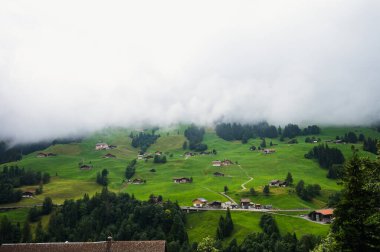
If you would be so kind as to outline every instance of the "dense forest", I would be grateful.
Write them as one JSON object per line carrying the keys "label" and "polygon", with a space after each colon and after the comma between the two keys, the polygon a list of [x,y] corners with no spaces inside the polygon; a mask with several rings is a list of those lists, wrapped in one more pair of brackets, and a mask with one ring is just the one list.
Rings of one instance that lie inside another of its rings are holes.
{"label": "dense forest", "polygon": [[[136,200],[133,195],[131,196],[126,193],[117,194],[110,192],[105,187],[101,192],[90,198],[86,194],[82,199],[76,200],[66,200],[62,206],[55,209],[52,214],[46,231],[39,229],[38,242],[71,241],[91,241],[104,240],[107,236],[112,235],[115,240],[167,240],[168,246],[174,248],[168,251],[180,251],[176,248],[189,248],[187,234],[185,228],[185,217],[178,205],[169,201],[159,204]],[[32,242],[32,237],[29,225],[26,221],[21,231],[20,225],[15,225],[11,223],[4,217],[1,222],[0,227],[0,242]]]}
{"label": "dense forest", "polygon": [[139,134],[135,135],[131,134],[130,136],[132,139],[132,146],[135,148],[140,148],[141,150],[141,154],[145,153],[149,146],[156,142],[156,140],[161,136],[159,135],[155,135],[154,131],[151,133],[153,134],[141,132]]}
{"label": "dense forest", "polygon": [[217,135],[223,139],[228,141],[235,140],[240,140],[244,143],[247,143],[248,140],[252,138],[276,138],[281,135],[281,139],[288,138],[293,138],[300,135],[315,135],[320,134],[320,128],[316,125],[309,126],[301,130],[298,125],[294,124],[290,124],[286,125],[283,130],[281,127],[276,128],[274,125],[270,125],[266,122],[262,122],[255,124],[244,124],[244,125],[237,123],[222,123],[217,125],[215,130]]}
{"label": "dense forest", "polygon": [[185,130],[184,134],[187,139],[188,139],[189,143],[189,149],[192,150],[200,152],[207,150],[208,146],[207,145],[202,143],[205,132],[204,128],[201,128],[194,125],[191,125],[190,127]]}
{"label": "dense forest", "polygon": [[26,155],[36,151],[42,150],[47,148],[52,145],[60,144],[64,144],[80,142],[82,141],[82,138],[59,138],[61,139],[56,139],[52,141],[48,141],[29,144],[21,144],[13,146],[10,146],[8,142],[6,141],[0,141],[0,163],[5,163],[20,160],[22,159],[22,155]]}
{"label": "dense forest", "polygon": [[48,183],[50,181],[50,177],[49,173],[45,173],[37,172],[30,170],[25,170],[25,168],[20,168],[17,166],[4,166],[3,170],[0,174],[0,203],[4,203],[17,202],[21,200],[22,194],[22,190],[14,189],[26,185],[36,185]]}
{"label": "dense forest", "polygon": [[325,145],[321,144],[321,145],[313,147],[312,151],[311,149],[306,155],[305,153],[305,158],[312,159],[316,159],[321,167],[325,168],[329,170],[328,175],[329,178],[339,178],[341,171],[338,169],[342,169],[342,165],[345,161],[344,157],[342,153],[339,149],[335,148],[330,148],[327,144]]}

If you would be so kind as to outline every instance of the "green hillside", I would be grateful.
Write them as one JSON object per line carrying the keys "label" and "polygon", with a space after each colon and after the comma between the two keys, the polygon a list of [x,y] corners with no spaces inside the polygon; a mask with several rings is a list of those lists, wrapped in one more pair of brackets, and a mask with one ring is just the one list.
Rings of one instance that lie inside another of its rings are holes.
{"label": "green hillside", "polygon": [[[238,141],[226,141],[218,137],[212,129],[207,129],[203,143],[208,144],[209,150],[216,149],[217,155],[198,155],[187,158],[181,146],[186,139],[183,135],[185,125],[178,128],[160,129],[155,134],[161,134],[155,144],[151,145],[147,152],[162,151],[169,161],[164,164],[156,164],[151,161],[138,160],[134,177],[146,180],[146,184],[128,184],[125,180],[125,169],[130,161],[137,158],[139,150],[131,146],[130,130],[121,128],[108,128],[91,134],[80,143],[70,144],[59,144],[23,157],[21,161],[1,165],[15,165],[39,171],[49,172],[52,178],[50,183],[44,185],[44,192],[33,199],[23,199],[17,203],[2,205],[6,206],[23,206],[41,203],[46,196],[52,197],[54,203],[61,203],[66,199],[82,197],[86,193],[91,195],[101,191],[102,187],[95,182],[97,173],[106,168],[109,172],[109,189],[116,192],[127,192],[142,200],[148,199],[150,194],[161,195],[166,199],[176,201],[183,206],[189,206],[194,198],[202,197],[210,201],[218,200],[224,202],[229,200],[221,194],[225,185],[229,187],[228,195],[239,203],[241,197],[249,197],[252,202],[268,205],[281,209],[315,209],[325,207],[330,194],[341,189],[336,180],[326,178],[327,170],[320,168],[317,162],[304,158],[305,154],[317,144],[305,143],[305,136],[297,137],[298,144],[289,144],[278,139],[267,139],[267,145],[271,140],[276,153],[266,155],[259,151],[249,151],[251,145],[260,146],[261,139],[250,139],[246,145]],[[276,179],[284,180],[288,172],[292,174],[295,184],[302,179],[307,184],[318,184],[322,187],[321,195],[309,202],[299,198],[294,191],[294,187],[272,188],[269,195],[265,196],[262,192],[263,187],[270,181]],[[189,215],[188,229],[191,240],[196,240],[210,231],[213,236],[216,230],[206,228],[218,220],[219,212],[209,212]],[[282,216],[275,216],[282,232],[295,232],[299,234],[310,232],[322,235],[328,228],[301,219]],[[251,231],[259,231],[258,223],[259,213],[234,212],[233,217],[238,228],[234,232],[241,238]],[[367,137],[380,138],[380,134],[372,129],[359,127],[349,128],[331,128],[322,128],[322,132],[319,136],[323,141],[335,139],[337,135],[342,136],[350,130],[358,135],[362,133]],[[341,149],[347,160],[351,154],[351,144],[330,144],[329,145]],[[95,146],[99,141],[118,146],[114,150],[95,150]],[[212,167],[212,160],[232,160],[235,164],[222,167]],[[175,177],[193,177],[193,183],[183,184],[175,184],[171,179]],[[355,145],[360,151],[360,155],[376,158],[372,153],[362,151],[362,142]],[[37,152],[52,152],[58,156],[37,158]],[[90,170],[79,170],[79,163],[89,164],[94,167]],[[225,177],[216,177],[212,174],[218,171],[224,173]],[[258,195],[252,196],[249,193],[249,188],[254,188]],[[103,158],[106,153],[112,153],[117,158]],[[15,218],[20,219],[23,211],[14,214]],[[29,186],[22,189],[32,189],[36,187]],[[247,189],[241,188],[243,183]]]}
{"label": "green hillside", "polygon": [[[217,149],[217,155],[199,155],[188,158],[183,156],[182,144],[185,140],[182,127],[180,131],[176,129],[157,131],[161,136],[148,150],[148,152],[160,151],[166,154],[169,161],[165,164],[154,164],[151,158],[149,161],[138,160],[135,177],[144,179],[148,182],[142,185],[126,184],[124,175],[126,166],[131,160],[136,158],[139,150],[132,147],[129,135],[131,131],[119,128],[108,128],[95,133],[85,139],[80,143],[51,146],[42,152],[54,152],[57,157],[37,158],[37,152],[27,155],[20,161],[6,165],[13,165],[51,173],[52,181],[44,187],[44,193],[34,200],[24,199],[15,205],[33,204],[40,201],[46,196],[51,196],[56,203],[61,203],[64,199],[81,197],[84,193],[93,194],[102,188],[95,183],[96,173],[105,168],[109,170],[109,188],[114,191],[122,191],[132,193],[138,198],[147,199],[150,194],[162,195],[167,199],[177,201],[181,205],[190,205],[193,198],[204,197],[210,201],[215,200],[227,201],[220,193],[226,184],[229,189],[228,195],[237,201],[242,197],[249,197],[247,190],[252,187],[257,191],[258,195],[250,198],[256,203],[270,204],[274,207],[283,209],[302,208],[319,208],[324,206],[330,193],[340,189],[335,180],[326,178],[327,170],[320,168],[315,161],[303,158],[305,154],[316,144],[304,143],[305,137],[297,137],[299,144],[288,144],[277,139],[267,139],[267,145],[271,140],[274,145],[275,153],[266,155],[259,151],[249,151],[251,145],[259,146],[261,139],[250,140],[246,145],[236,141],[228,142],[218,137],[213,130],[207,129],[203,143],[207,144],[210,149]],[[319,184],[322,189],[322,195],[311,202],[301,200],[294,194],[294,188],[271,188],[270,196],[265,196],[261,193],[263,186],[273,179],[285,179],[287,172],[292,172],[295,185],[302,178],[306,184]],[[322,141],[332,139],[349,131],[353,131],[358,134],[363,132],[365,136],[379,137],[379,133],[371,129],[359,128],[324,128],[319,136]],[[211,161],[227,159],[239,163],[223,167],[213,167]],[[187,184],[175,184],[171,181],[173,177],[193,177],[193,183]],[[111,150],[95,150],[96,142],[106,142],[118,147]],[[342,150],[345,156],[349,158],[351,151],[351,144],[329,144]],[[79,162],[93,165],[93,170],[79,170]],[[213,177],[215,171],[223,172],[225,177]],[[112,153],[117,158],[103,158],[106,153]],[[362,151],[363,155],[374,157],[371,153]],[[242,190],[241,184],[246,183],[246,190]],[[362,149],[362,144],[356,144],[357,148]],[[150,172],[153,168],[157,172]]]}

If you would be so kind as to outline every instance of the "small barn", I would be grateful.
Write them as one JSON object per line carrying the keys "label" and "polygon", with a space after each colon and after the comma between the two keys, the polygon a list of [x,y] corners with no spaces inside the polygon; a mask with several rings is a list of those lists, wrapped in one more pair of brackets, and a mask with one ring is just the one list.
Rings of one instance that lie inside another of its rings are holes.
{"label": "small barn", "polygon": [[269,182],[269,186],[279,186],[279,185],[281,181],[277,179],[275,180],[273,180]]}
{"label": "small barn", "polygon": [[180,178],[173,178],[173,182],[176,183],[188,183],[192,182],[190,178],[182,177]]}
{"label": "small barn", "polygon": [[146,182],[142,179],[137,178],[132,180],[132,184],[143,184]]}
{"label": "small barn", "polygon": [[116,158],[116,156],[112,154],[108,153],[109,154],[104,155],[104,158]]}
{"label": "small barn", "polygon": [[275,153],[275,149],[264,149],[263,152],[265,154],[270,154]]}
{"label": "small barn", "polygon": [[92,166],[88,165],[81,165],[80,168],[82,170],[91,170],[92,168]]}
{"label": "small barn", "polygon": [[32,198],[34,196],[34,192],[30,191],[26,191],[22,192],[22,197],[25,198]]}
{"label": "small barn", "polygon": [[219,172],[215,172],[213,175],[217,177],[223,177],[224,175],[224,174]]}
{"label": "small barn", "polygon": [[38,153],[37,156],[39,158],[43,158],[48,156],[48,154],[44,153],[40,152],[42,153]]}

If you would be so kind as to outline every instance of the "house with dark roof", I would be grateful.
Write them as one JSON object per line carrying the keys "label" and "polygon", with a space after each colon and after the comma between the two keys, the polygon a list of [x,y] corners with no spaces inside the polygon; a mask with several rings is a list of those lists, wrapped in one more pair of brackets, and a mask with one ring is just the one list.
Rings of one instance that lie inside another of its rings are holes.
{"label": "house with dark roof", "polygon": [[22,192],[22,197],[25,198],[32,198],[34,196],[34,192],[30,191],[26,191]]}
{"label": "house with dark roof", "polygon": [[147,252],[165,252],[165,240],[147,241],[117,241],[107,240],[109,241],[91,242],[64,242],[42,243],[26,243],[4,244],[0,244],[0,252],[80,252]]}
{"label": "house with dark roof", "polygon": [[82,170],[91,170],[92,168],[92,166],[90,165],[84,165],[86,164],[80,166],[81,171]]}
{"label": "house with dark roof", "polygon": [[224,175],[224,174],[219,172],[215,172],[213,175],[217,177],[225,176]]}
{"label": "house with dark roof", "polygon": [[222,202],[218,201],[212,201],[214,202],[210,202],[208,205],[209,207],[216,208],[222,208]]}
{"label": "house with dark roof", "polygon": [[110,153],[109,153],[105,155],[104,154],[104,158],[116,158],[116,156]]}
{"label": "house with dark roof", "polygon": [[190,178],[183,177],[179,178],[173,178],[173,182],[176,183],[191,183],[192,181],[192,179]]}

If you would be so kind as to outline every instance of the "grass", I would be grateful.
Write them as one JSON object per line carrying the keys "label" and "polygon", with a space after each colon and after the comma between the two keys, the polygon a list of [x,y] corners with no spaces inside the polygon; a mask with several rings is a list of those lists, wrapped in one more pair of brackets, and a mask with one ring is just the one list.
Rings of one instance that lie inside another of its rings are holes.
{"label": "grass", "polygon": [[[201,212],[191,213],[187,215],[187,222],[186,226],[188,233],[190,242],[200,241],[205,236],[215,237],[216,229],[220,216],[225,216],[225,211],[209,211],[205,212]],[[287,233],[295,233],[299,239],[302,235],[309,234],[319,235],[323,236],[327,234],[329,229],[329,225],[324,225],[308,221],[300,218],[296,215],[286,214],[287,216],[275,214],[274,216],[281,234],[283,235]],[[231,216],[234,223],[234,230],[231,236],[223,241],[226,245],[234,238],[238,239],[237,240],[240,244],[248,234],[254,232],[263,232],[259,225],[260,219],[263,213],[255,212],[251,212],[231,211]]]}

